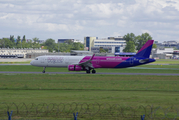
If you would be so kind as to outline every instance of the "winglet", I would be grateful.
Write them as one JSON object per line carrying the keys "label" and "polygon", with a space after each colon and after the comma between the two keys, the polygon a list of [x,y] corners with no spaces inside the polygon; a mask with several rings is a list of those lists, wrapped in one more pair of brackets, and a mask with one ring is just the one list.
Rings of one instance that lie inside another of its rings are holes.
{"label": "winglet", "polygon": [[95,55],[94,53],[93,55],[89,60],[91,61]]}

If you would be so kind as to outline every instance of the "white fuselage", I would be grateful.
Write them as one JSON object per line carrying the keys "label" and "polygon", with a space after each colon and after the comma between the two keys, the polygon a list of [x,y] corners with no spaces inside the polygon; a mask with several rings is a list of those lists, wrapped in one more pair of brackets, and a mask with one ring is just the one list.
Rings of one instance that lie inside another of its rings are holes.
{"label": "white fuselage", "polygon": [[34,61],[33,59],[30,64],[34,66],[45,67],[68,67],[68,65],[77,64],[86,56],[41,56],[37,57]]}

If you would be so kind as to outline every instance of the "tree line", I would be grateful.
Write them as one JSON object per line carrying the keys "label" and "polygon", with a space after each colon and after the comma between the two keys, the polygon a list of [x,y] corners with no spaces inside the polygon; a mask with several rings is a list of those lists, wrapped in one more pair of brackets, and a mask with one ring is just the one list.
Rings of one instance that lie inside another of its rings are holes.
{"label": "tree line", "polygon": [[40,48],[41,46],[38,41],[40,39],[36,38],[36,37],[31,40],[28,40],[28,43],[26,40],[25,34],[21,40],[21,37],[19,36],[17,36],[16,42],[15,39],[13,35],[10,35],[10,38],[4,38],[0,39],[0,48]]}
{"label": "tree line", "polygon": [[[124,35],[123,39],[126,40],[126,46],[124,50],[122,51],[125,52],[135,52],[141,49],[144,44],[149,40],[152,40],[151,34],[150,36],[149,33],[142,33],[142,35],[135,36],[135,34],[133,33],[129,33],[126,35]],[[153,48],[157,48],[156,44],[153,44]]]}
{"label": "tree line", "polygon": [[[70,50],[84,50],[84,44],[77,42],[79,43],[76,43],[70,40],[68,40],[63,43],[56,43],[55,40],[51,39],[52,38],[47,39],[44,43],[40,44],[39,42],[39,38],[36,37],[28,40],[28,43],[26,40],[25,34],[22,38],[19,36],[17,36],[16,42],[13,35],[10,35],[10,38],[4,38],[0,39],[0,48],[33,48],[33,49],[37,48],[48,49],[50,53],[51,52],[70,52]],[[135,36],[135,34],[133,33],[129,33],[125,35],[124,35],[123,39],[126,40],[126,46],[123,51],[124,52],[135,52],[139,50],[148,40],[152,40],[152,38],[148,33],[144,33],[141,35]],[[155,43],[153,46],[153,48],[155,48],[157,47]],[[102,52],[106,52],[106,50],[102,50],[104,51],[99,51]]]}
{"label": "tree line", "polygon": [[69,40],[65,41],[65,43],[55,43],[55,40],[51,39],[52,38],[47,39],[44,43],[40,44],[39,42],[39,38],[36,37],[31,39],[27,39],[29,40],[27,42],[26,39],[25,34],[21,40],[21,37],[19,36],[17,36],[16,42],[14,36],[12,35],[10,35],[10,38],[4,38],[0,39],[0,48],[31,48],[36,49],[34,48],[48,49],[50,53],[51,52],[70,52],[70,50],[84,50],[84,46],[83,44],[78,42],[79,43],[74,43],[73,41]]}

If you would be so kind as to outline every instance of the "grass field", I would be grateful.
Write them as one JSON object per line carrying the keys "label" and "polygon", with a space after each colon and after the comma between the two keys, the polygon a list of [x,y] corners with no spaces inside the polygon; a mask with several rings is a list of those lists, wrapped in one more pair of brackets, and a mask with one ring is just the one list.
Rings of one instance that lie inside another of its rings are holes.
{"label": "grass field", "polygon": [[30,102],[39,103],[43,100],[43,102],[48,103],[55,102],[69,102],[67,103],[74,102],[101,102],[120,103],[133,106],[138,105],[146,105],[150,104],[157,105],[162,105],[162,106],[175,104],[177,105],[179,98],[178,94],[179,92],[178,85],[179,87],[179,76],[136,76],[114,75],[116,76],[110,75],[60,75],[31,75],[17,74],[19,75],[13,74],[1,74],[0,82],[1,96],[0,101],[12,102],[19,103],[21,102],[30,103]]}
{"label": "grass field", "polygon": [[[51,103],[61,103],[70,104],[74,102],[77,103],[88,103],[86,104],[97,103],[118,104],[122,106],[128,106],[137,107],[141,105],[145,106],[147,105],[160,106],[166,109],[172,106],[179,108],[179,76],[142,76],[138,75],[134,76],[128,75],[102,75],[94,74],[95,75],[84,74],[66,75],[50,74],[0,74],[0,103],[12,103],[13,102],[17,104],[24,103],[28,104],[31,103],[37,104],[44,103],[50,104]],[[103,72],[140,73],[179,73],[179,65],[143,65],[138,67],[133,68],[117,69],[95,69],[99,72]],[[39,67],[20,65],[16,65],[12,66],[0,66],[0,71],[36,71],[41,72],[43,68]],[[47,68],[46,71],[49,72],[68,72],[67,68]],[[159,111],[157,115],[164,115],[164,111]],[[176,112],[172,110],[171,114],[173,115]],[[1,108],[3,104],[0,104]],[[40,118],[45,118],[43,117],[37,117]]]}
{"label": "grass field", "polygon": [[156,64],[179,64],[179,60],[177,59],[155,59],[157,60],[153,63]]}
{"label": "grass field", "polygon": [[174,106],[178,108],[179,98],[179,88],[178,90],[179,82],[179,76],[140,76],[118,75],[59,75],[45,74],[41,75],[21,74],[1,74],[0,81],[0,100],[2,104],[2,102],[11,103],[13,102],[17,104],[21,103],[25,103],[27,104],[32,103],[36,104],[43,103],[51,104],[49,103],[62,103],[69,104],[74,102],[77,103],[99,103],[118,104],[122,106],[130,106],[134,107],[142,105],[144,106],[149,105],[157,106],[161,106],[166,109],[171,106]]}

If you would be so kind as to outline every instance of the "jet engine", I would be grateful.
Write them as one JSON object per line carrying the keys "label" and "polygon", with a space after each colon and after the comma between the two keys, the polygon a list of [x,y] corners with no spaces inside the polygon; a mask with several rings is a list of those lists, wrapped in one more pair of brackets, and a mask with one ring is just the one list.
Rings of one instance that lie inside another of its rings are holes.
{"label": "jet engine", "polygon": [[69,65],[68,68],[69,71],[82,71],[84,69],[80,66],[76,65]]}

